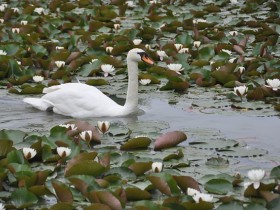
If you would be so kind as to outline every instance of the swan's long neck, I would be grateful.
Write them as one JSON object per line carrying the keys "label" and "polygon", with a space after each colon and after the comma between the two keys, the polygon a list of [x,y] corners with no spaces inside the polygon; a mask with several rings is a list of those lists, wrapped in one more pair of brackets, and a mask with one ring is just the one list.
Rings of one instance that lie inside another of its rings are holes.
{"label": "swan's long neck", "polygon": [[128,72],[128,85],[126,101],[124,107],[124,109],[128,112],[133,112],[137,110],[138,102],[138,63],[129,59],[127,60]]}

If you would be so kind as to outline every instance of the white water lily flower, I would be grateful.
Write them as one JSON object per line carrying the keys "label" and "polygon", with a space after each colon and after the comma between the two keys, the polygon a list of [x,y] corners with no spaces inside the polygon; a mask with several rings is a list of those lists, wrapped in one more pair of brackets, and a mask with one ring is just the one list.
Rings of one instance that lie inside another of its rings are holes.
{"label": "white water lily flower", "polygon": [[28,23],[29,22],[25,20],[21,20],[21,25],[27,25]]}
{"label": "white water lily flower", "polygon": [[0,210],[6,210],[4,204],[0,203]]}
{"label": "white water lily flower", "polygon": [[111,46],[107,47],[106,48],[106,52],[108,53],[112,53],[113,47],[109,47]]}
{"label": "white water lily flower", "polygon": [[248,87],[244,85],[242,86],[234,87],[234,94],[238,96],[242,97],[242,96],[247,94],[248,88]]}
{"label": "white water lily flower", "polygon": [[104,73],[104,77],[107,77],[110,73],[111,75],[114,70],[115,70],[114,66],[113,66],[109,64],[103,64],[102,63],[101,68]]}
{"label": "white water lily flower", "polygon": [[88,63],[93,64],[97,61],[99,60],[97,59],[93,59]]}
{"label": "white water lily flower", "polygon": [[267,87],[272,88],[273,91],[278,91],[276,90],[280,89],[280,80],[276,78],[274,79],[267,79],[266,81],[268,85],[264,85]]}
{"label": "white water lily flower", "polygon": [[245,70],[245,67],[239,67],[238,69],[241,75]]}
{"label": "white water lily flower", "polygon": [[13,7],[15,8],[11,8],[14,13],[19,13],[19,8]]}
{"label": "white water lily flower", "polygon": [[36,8],[35,7],[34,12],[35,12],[39,14],[40,15],[44,12],[44,8],[40,7]]}
{"label": "white water lily flower", "polygon": [[23,150],[23,154],[26,160],[27,159],[28,160],[33,158],[37,153],[35,149],[26,147],[24,147]]}
{"label": "white water lily flower", "polygon": [[151,80],[152,79],[142,79],[138,82],[142,85],[146,85],[150,84]]}
{"label": "white water lily flower", "polygon": [[19,33],[20,32],[20,28],[12,28],[12,32],[15,33]]}
{"label": "white water lily flower", "polygon": [[110,127],[110,122],[106,121],[98,121],[97,123],[97,127],[100,132],[104,134],[109,131]]}
{"label": "white water lily flower", "polygon": [[134,45],[140,45],[142,42],[142,40],[140,39],[134,39],[133,42]]}
{"label": "white water lily flower", "polygon": [[223,49],[220,51],[227,53],[228,55],[232,55],[232,52],[229,50]]}
{"label": "white water lily flower", "polygon": [[59,68],[66,66],[65,65],[65,61],[55,61],[56,66]]}
{"label": "white water lily flower", "polygon": [[174,71],[179,74],[182,74],[179,72],[185,69],[183,67],[182,69],[182,64],[170,64],[168,65],[167,65],[169,69]]}
{"label": "white water lily flower", "polygon": [[42,82],[44,79],[44,77],[38,75],[34,75],[36,76],[33,76],[33,80],[38,83],[38,82]]}
{"label": "white water lily flower", "polygon": [[152,165],[152,171],[156,173],[158,173],[162,171],[163,167],[163,163],[161,162],[153,162]]}
{"label": "white water lily flower", "polygon": [[120,24],[116,23],[115,25],[114,23],[114,28],[115,30],[119,30],[120,28]]}
{"label": "white water lily flower", "polygon": [[194,195],[193,198],[196,203],[199,203],[200,200],[207,202],[212,202],[213,198],[213,195],[202,193],[198,193]]}
{"label": "white water lily flower", "polygon": [[63,157],[68,157],[71,153],[71,149],[67,147],[57,147],[57,153],[60,157],[65,158]]}
{"label": "white water lily flower", "polygon": [[0,18],[0,23],[4,23],[4,19],[2,18]]}
{"label": "white water lily flower", "polygon": [[6,52],[2,50],[0,50],[0,55],[7,55],[7,52]]}
{"label": "white water lily flower", "polygon": [[156,52],[158,56],[159,56],[161,61],[162,61],[164,57],[168,57],[165,51],[159,50]]}
{"label": "white water lily flower", "polygon": [[180,51],[183,47],[183,45],[181,44],[174,44],[175,47],[177,51]]}
{"label": "white water lily flower", "polygon": [[6,9],[8,5],[6,4],[1,4],[0,7],[0,11],[2,12]]}
{"label": "white water lily flower", "polygon": [[177,52],[181,54],[184,53],[189,53],[189,48],[182,48]]}
{"label": "white water lily flower", "polygon": [[56,50],[63,50],[65,48],[62,46],[56,46]]}
{"label": "white water lily flower", "polygon": [[258,189],[260,185],[260,181],[264,178],[265,174],[265,171],[261,169],[255,169],[257,170],[252,170],[248,171],[248,175],[247,173],[249,179],[253,182],[253,185],[254,189]]}
{"label": "white water lily flower", "polygon": [[232,36],[237,36],[238,34],[238,32],[236,31],[231,31],[228,33]]}
{"label": "white water lily flower", "polygon": [[229,59],[230,64],[231,63],[235,63],[233,62],[237,59],[236,58],[233,58]]}
{"label": "white water lily flower", "polygon": [[188,187],[187,191],[187,195],[191,196],[195,196],[193,195],[200,193],[198,190]]}
{"label": "white water lily flower", "polygon": [[87,142],[90,142],[92,140],[93,132],[90,130],[86,130],[88,131],[83,131],[78,135],[82,138],[81,139]]}
{"label": "white water lily flower", "polygon": [[199,41],[194,41],[193,44],[194,47],[199,48],[201,44],[201,42]]}

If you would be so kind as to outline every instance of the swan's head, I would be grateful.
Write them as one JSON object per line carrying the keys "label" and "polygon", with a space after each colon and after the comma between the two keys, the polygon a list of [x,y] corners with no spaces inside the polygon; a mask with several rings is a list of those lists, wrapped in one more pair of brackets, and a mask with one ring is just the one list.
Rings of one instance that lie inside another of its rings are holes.
{"label": "swan's head", "polygon": [[144,50],[137,48],[135,48],[133,49],[128,52],[127,59],[131,61],[138,62],[142,61],[149,64],[153,64],[154,63],[153,61],[147,54]]}

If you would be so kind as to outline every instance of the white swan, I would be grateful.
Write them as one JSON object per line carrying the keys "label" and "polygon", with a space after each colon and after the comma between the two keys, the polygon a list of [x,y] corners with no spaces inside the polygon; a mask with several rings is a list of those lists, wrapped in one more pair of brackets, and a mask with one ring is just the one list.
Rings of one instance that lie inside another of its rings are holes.
{"label": "white swan", "polygon": [[118,104],[107,96],[103,94],[100,90],[95,87],[80,83],[68,83],[45,88],[42,92],[46,94],[40,98],[27,98],[23,99],[24,102],[29,104],[38,109],[44,111],[52,109],[55,113],[76,118],[98,117],[107,116],[111,117],[118,116],[125,116],[137,111],[138,99],[138,62],[143,61],[150,64],[154,63],[142,49],[135,48],[129,51],[127,56],[128,78],[128,87],[126,99],[124,106]]}

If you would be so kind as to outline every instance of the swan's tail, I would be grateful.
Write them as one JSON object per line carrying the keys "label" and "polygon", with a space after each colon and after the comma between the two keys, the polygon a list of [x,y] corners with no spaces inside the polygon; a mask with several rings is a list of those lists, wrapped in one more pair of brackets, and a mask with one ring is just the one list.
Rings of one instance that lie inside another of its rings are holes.
{"label": "swan's tail", "polygon": [[53,107],[53,104],[50,102],[44,99],[40,98],[25,98],[24,97],[23,102],[27,103],[36,108],[42,111],[46,111],[48,108]]}

